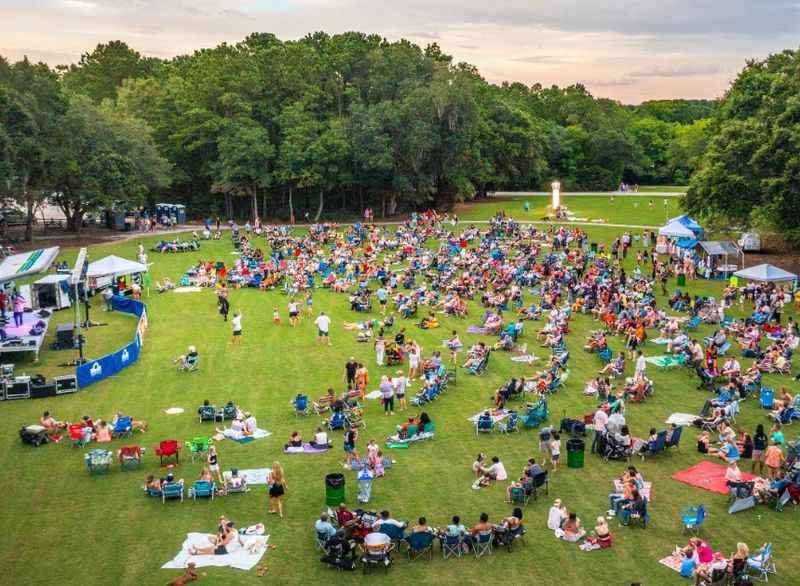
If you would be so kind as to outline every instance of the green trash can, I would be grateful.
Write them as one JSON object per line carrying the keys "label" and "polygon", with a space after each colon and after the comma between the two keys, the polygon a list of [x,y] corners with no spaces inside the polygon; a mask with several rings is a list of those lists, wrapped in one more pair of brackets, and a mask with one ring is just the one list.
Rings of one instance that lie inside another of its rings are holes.
{"label": "green trash can", "polygon": [[345,501],[345,478],[343,474],[339,473],[332,473],[325,476],[325,502],[328,507],[336,507]]}
{"label": "green trash can", "polygon": [[570,468],[581,468],[584,466],[585,446],[585,442],[583,439],[576,437],[572,437],[566,442],[567,456],[567,466]]}
{"label": "green trash can", "polygon": [[598,244],[596,242],[592,242],[590,246],[590,248],[591,252],[596,253],[597,253],[598,248]]}
{"label": "green trash can", "polygon": [[677,286],[681,287],[685,287],[686,285],[686,275],[682,273],[678,275],[677,276]]}

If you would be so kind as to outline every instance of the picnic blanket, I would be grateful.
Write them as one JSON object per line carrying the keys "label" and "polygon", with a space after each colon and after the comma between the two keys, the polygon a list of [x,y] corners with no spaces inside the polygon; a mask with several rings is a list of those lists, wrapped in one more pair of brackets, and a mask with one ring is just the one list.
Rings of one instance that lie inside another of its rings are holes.
{"label": "picnic blanket", "polygon": [[398,449],[408,448],[410,444],[414,443],[434,437],[434,432],[423,432],[415,435],[411,438],[405,439],[400,439],[396,436],[392,436],[387,439],[385,444],[387,448]]}
{"label": "picnic blanket", "polygon": [[164,410],[164,413],[167,414],[172,415],[185,413],[183,408],[176,407],[173,407]]}
{"label": "picnic blanket", "polygon": [[381,399],[382,397],[382,392],[379,390],[375,390],[365,395],[365,398],[371,400]]}
{"label": "picnic blanket", "polygon": [[480,326],[470,325],[467,329],[467,333],[474,334],[480,334],[485,335],[489,333],[489,332],[488,328],[485,328]]}
{"label": "picnic blanket", "polygon": [[304,453],[311,454],[315,454],[324,453],[331,449],[330,447],[320,448],[312,446],[310,443],[303,443],[302,447],[293,447],[289,446],[284,448],[284,453],[291,454],[300,454]]}
{"label": "picnic blanket", "polygon": [[[501,411],[491,410],[490,413],[493,423],[497,423],[508,417],[511,412],[503,408]],[[476,424],[485,411],[481,411],[475,415],[468,418],[469,421]]]}
{"label": "picnic blanket", "polygon": [[[242,436],[241,432],[235,431],[229,428],[223,429],[222,439],[231,439],[241,444],[247,444],[259,439],[265,438],[273,434],[271,432],[258,428],[257,428],[252,436]],[[221,435],[216,433],[215,438],[219,437]]]}
{"label": "picnic blanket", "polygon": [[[652,502],[652,482],[644,482],[642,487],[640,490],[640,494],[650,502]],[[614,479],[614,491],[617,493],[623,493],[623,485],[620,479]]]}
{"label": "picnic blanket", "polygon": [[690,426],[694,424],[694,421],[698,419],[697,415],[685,413],[672,413],[665,422],[668,424],[674,424],[678,426]]}
{"label": "picnic blanket", "polygon": [[186,568],[189,562],[194,562],[197,567],[215,566],[220,567],[230,567],[247,571],[256,566],[266,551],[269,535],[264,536],[252,535],[239,535],[240,543],[235,547],[226,555],[189,555],[189,547],[209,547],[209,534],[192,532],[187,534],[187,538],[183,543],[181,549],[175,557],[163,565],[162,569],[179,569]]}
{"label": "picnic blanket", "polygon": [[667,338],[660,337],[658,338],[650,339],[650,343],[651,342],[658,345],[667,345],[671,339]]}
{"label": "picnic blanket", "polygon": [[[701,461],[700,463],[687,469],[680,471],[672,475],[672,479],[684,483],[713,492],[724,495],[729,495],[729,489],[726,483],[725,476],[726,466],[706,461]],[[752,480],[755,476],[742,472],[742,480],[747,481]]]}
{"label": "picnic blanket", "polygon": [[268,468],[250,469],[238,470],[238,475],[243,478],[248,486],[257,485],[266,485],[268,477],[272,469],[267,467]]}
{"label": "picnic blanket", "polygon": [[199,292],[203,290],[201,287],[195,286],[181,286],[183,287],[178,287],[173,290],[176,293],[190,293]]}
{"label": "picnic blanket", "polygon": [[518,356],[512,356],[510,361],[530,364],[539,359],[540,358],[532,354],[525,354]]}
{"label": "picnic blanket", "polygon": [[671,569],[676,572],[680,572],[681,563],[683,558],[680,554],[673,554],[659,560],[659,563]]}
{"label": "picnic blanket", "polygon": [[654,364],[661,368],[665,368],[682,365],[683,361],[679,358],[675,356],[669,355],[662,355],[658,356],[646,357],[645,360],[648,363]]}

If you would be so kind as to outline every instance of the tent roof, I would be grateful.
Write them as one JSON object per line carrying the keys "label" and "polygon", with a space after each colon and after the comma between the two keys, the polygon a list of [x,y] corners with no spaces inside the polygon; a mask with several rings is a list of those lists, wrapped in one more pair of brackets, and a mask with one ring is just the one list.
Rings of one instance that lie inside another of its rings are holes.
{"label": "tent roof", "polygon": [[59,247],[51,247],[12,255],[4,259],[0,265],[0,283],[12,281],[42,272],[48,269],[59,253]]}
{"label": "tent roof", "polygon": [[740,270],[734,273],[735,276],[748,280],[769,282],[786,281],[795,280],[798,276],[794,274],[769,264],[761,264],[755,266]]}
{"label": "tent roof", "polygon": [[142,273],[147,271],[147,267],[143,264],[125,259],[114,255],[111,255],[88,264],[87,277],[121,276],[138,273]]}
{"label": "tent roof", "polygon": [[702,241],[697,244],[709,255],[714,256],[735,255],[739,255],[739,248],[731,241]]}
{"label": "tent roof", "polygon": [[659,235],[670,237],[685,238],[692,238],[696,237],[693,231],[677,221],[671,221],[659,230]]}
{"label": "tent roof", "polygon": [[678,222],[684,226],[694,231],[702,230],[702,226],[698,222],[691,218],[687,214],[683,214],[669,220],[667,224],[674,222]]}
{"label": "tent roof", "polygon": [[34,284],[49,284],[58,283],[62,281],[70,278],[70,274],[62,274],[51,274],[47,275],[36,281]]}

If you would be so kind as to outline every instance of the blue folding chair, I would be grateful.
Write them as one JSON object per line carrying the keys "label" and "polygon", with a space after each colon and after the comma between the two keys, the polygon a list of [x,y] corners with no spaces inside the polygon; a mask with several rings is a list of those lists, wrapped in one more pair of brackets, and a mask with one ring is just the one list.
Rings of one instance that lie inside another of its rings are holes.
{"label": "blue folding chair", "polygon": [[193,484],[189,492],[192,499],[196,501],[198,497],[205,498],[209,498],[213,501],[215,494],[215,482],[203,480],[196,480]]}
{"label": "blue folding chair", "polygon": [[292,403],[294,408],[294,412],[295,416],[304,415],[308,415],[309,409],[308,396],[303,394],[297,394]]}
{"label": "blue folding chair", "polygon": [[491,433],[494,429],[494,421],[491,416],[480,415],[478,419],[475,424],[476,436],[480,433]]}
{"label": "blue folding chair", "polygon": [[704,505],[701,504],[697,506],[691,506],[682,516],[682,523],[684,527],[684,531],[689,531],[698,534],[705,520],[705,510]]}
{"label": "blue folding chair", "polygon": [[407,553],[410,560],[416,560],[426,555],[430,561],[432,559],[434,535],[430,531],[411,533],[406,539],[408,545],[408,549]]}
{"label": "blue folding chair", "polygon": [[759,400],[761,408],[768,409],[772,409],[774,401],[774,389],[767,387],[762,387],[760,393]]}
{"label": "blue folding chair", "polygon": [[124,437],[132,434],[132,417],[128,416],[122,416],[117,419],[114,427],[112,430],[112,436],[117,437]]}

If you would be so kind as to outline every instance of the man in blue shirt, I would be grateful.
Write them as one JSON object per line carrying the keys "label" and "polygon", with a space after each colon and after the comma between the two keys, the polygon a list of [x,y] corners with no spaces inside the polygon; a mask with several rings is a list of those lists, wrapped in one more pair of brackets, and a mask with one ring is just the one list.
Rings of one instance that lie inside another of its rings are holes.
{"label": "man in blue shirt", "polygon": [[315,524],[315,529],[320,539],[326,541],[336,534],[336,530],[330,522],[327,513],[322,513]]}

